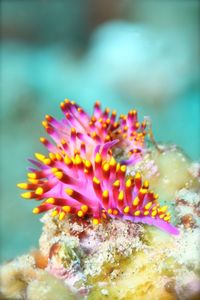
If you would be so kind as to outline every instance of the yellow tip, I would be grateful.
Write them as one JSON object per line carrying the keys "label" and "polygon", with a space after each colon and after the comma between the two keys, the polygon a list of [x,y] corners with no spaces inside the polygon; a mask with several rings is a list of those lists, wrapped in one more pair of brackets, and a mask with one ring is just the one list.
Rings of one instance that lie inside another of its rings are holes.
{"label": "yellow tip", "polygon": [[99,224],[99,220],[95,218],[93,220],[93,224],[96,225],[98,225]]}
{"label": "yellow tip", "polygon": [[160,216],[159,214],[160,219],[163,219],[165,216],[165,214],[161,214]]}
{"label": "yellow tip", "polygon": [[76,133],[76,129],[75,128],[71,128],[71,133],[74,134]]}
{"label": "yellow tip", "polygon": [[112,214],[113,212],[114,211],[110,208],[107,210],[108,214]]}
{"label": "yellow tip", "polygon": [[125,212],[123,213],[129,213],[130,209],[130,207],[128,206],[126,206],[123,211]]}
{"label": "yellow tip", "polygon": [[137,206],[138,205],[140,200],[138,199],[140,198],[136,197],[135,198],[132,203],[134,205],[132,206]]}
{"label": "yellow tip", "polygon": [[110,161],[110,166],[112,166],[112,167],[116,166],[116,161],[112,155],[112,157]]}
{"label": "yellow tip", "polygon": [[164,206],[160,208],[159,207],[158,211],[164,213],[167,211],[168,207],[169,206]]}
{"label": "yellow tip", "polygon": [[149,215],[149,211],[145,211],[144,213],[145,217],[147,215]]}
{"label": "yellow tip", "polygon": [[55,172],[54,175],[55,175],[57,179],[61,180],[63,178],[64,174],[60,171],[59,172]]}
{"label": "yellow tip", "polygon": [[38,187],[35,191],[35,194],[37,195],[41,195],[45,192],[44,191],[42,187]]}
{"label": "yellow tip", "polygon": [[46,138],[42,137],[40,137],[40,142],[43,143],[46,141]]}
{"label": "yellow tip", "polygon": [[55,154],[57,160],[60,161],[62,160],[62,156],[58,153]]}
{"label": "yellow tip", "polygon": [[101,155],[98,153],[97,153],[95,158],[95,162],[98,163],[100,163],[102,160]]}
{"label": "yellow tip", "polygon": [[149,184],[148,180],[145,180],[143,185],[145,189],[146,188],[149,188]]}
{"label": "yellow tip", "polygon": [[52,211],[51,216],[54,217],[57,215],[58,215],[58,211],[57,210],[53,210],[55,211]]}
{"label": "yellow tip", "polygon": [[63,206],[62,208],[65,212],[69,213],[71,211],[71,207],[69,206]]}
{"label": "yellow tip", "polygon": [[119,201],[123,201],[124,199],[124,193],[122,189],[119,193],[118,198]]}
{"label": "yellow tip", "polygon": [[41,210],[37,207],[32,210],[32,211],[34,214],[38,214],[40,211]]}
{"label": "yellow tip", "polygon": [[42,124],[46,129],[48,126],[48,122],[45,120],[44,121],[43,119]]}
{"label": "yellow tip", "polygon": [[117,180],[113,183],[113,186],[118,187],[120,186],[120,182],[121,181]]}
{"label": "yellow tip", "polygon": [[113,215],[118,215],[118,210],[116,209],[113,210]]}
{"label": "yellow tip", "polygon": [[110,167],[108,163],[105,163],[103,166],[103,170],[106,172],[108,172]]}
{"label": "yellow tip", "polygon": [[88,206],[86,205],[82,205],[81,208],[81,209],[85,214],[88,210]]}
{"label": "yellow tip", "polygon": [[45,202],[49,204],[54,204],[55,203],[55,199],[53,198],[48,198]]}
{"label": "yellow tip", "polygon": [[86,168],[90,168],[91,166],[91,162],[88,160],[85,161],[85,166]]}
{"label": "yellow tip", "polygon": [[50,165],[51,163],[51,159],[49,158],[45,158],[43,161],[44,164],[46,165]]}
{"label": "yellow tip", "polygon": [[129,188],[131,187],[131,179],[129,178],[126,182],[126,187]]}
{"label": "yellow tip", "polygon": [[144,189],[142,188],[138,191],[142,194],[146,194],[147,193],[147,189]]}
{"label": "yellow tip", "polygon": [[80,209],[77,213],[77,214],[79,217],[83,217],[84,215],[83,211],[81,210]]}
{"label": "yellow tip", "polygon": [[135,216],[139,216],[141,212],[138,210],[134,213]]}
{"label": "yellow tip", "polygon": [[56,159],[56,155],[55,154],[50,152],[49,154],[49,158],[52,160],[55,160]]}
{"label": "yellow tip", "polygon": [[74,191],[71,189],[65,189],[66,194],[70,196],[72,196]]}
{"label": "yellow tip", "polygon": [[63,220],[65,218],[66,214],[66,213],[62,211],[63,212],[60,212],[59,216],[59,220]]}
{"label": "yellow tip", "polygon": [[141,175],[138,171],[135,175],[135,179],[140,179],[141,177]]}
{"label": "yellow tip", "polygon": [[104,190],[102,194],[102,195],[104,198],[108,198],[109,194],[108,190]]}
{"label": "yellow tip", "polygon": [[35,156],[38,160],[43,162],[43,161],[45,158],[46,157],[42,154],[40,153],[36,153],[34,154]]}
{"label": "yellow tip", "polygon": [[146,210],[150,209],[151,205],[152,207],[152,202],[150,202],[145,205],[145,209],[148,209]]}
{"label": "yellow tip", "polygon": [[118,172],[120,168],[120,163],[117,163],[116,170]]}
{"label": "yellow tip", "polygon": [[80,165],[82,163],[82,159],[81,159],[80,155],[76,154],[75,159],[75,163],[76,165]]}
{"label": "yellow tip", "polygon": [[64,158],[64,161],[66,165],[70,165],[72,162],[72,161],[68,155],[66,154]]}
{"label": "yellow tip", "polygon": [[121,172],[125,173],[126,171],[126,166],[121,166],[120,171],[121,169]]}
{"label": "yellow tip", "polygon": [[25,199],[30,199],[32,196],[31,192],[25,192],[27,193],[23,193],[22,192],[21,197]]}
{"label": "yellow tip", "polygon": [[155,217],[157,215],[157,211],[155,210],[151,213],[152,217]]}
{"label": "yellow tip", "polygon": [[53,168],[51,169],[52,173],[54,173],[58,172],[58,168]]}
{"label": "yellow tip", "polygon": [[17,186],[18,187],[22,189],[27,189],[28,188],[28,184],[26,183],[18,183]]}
{"label": "yellow tip", "polygon": [[33,179],[29,178],[27,179],[29,183],[36,184],[40,183],[39,182],[39,180],[37,179]]}
{"label": "yellow tip", "polygon": [[96,177],[94,175],[93,179],[93,183],[97,184],[98,186],[100,184],[100,180]]}
{"label": "yellow tip", "polygon": [[36,179],[37,177],[36,173],[27,173],[27,175],[29,178]]}

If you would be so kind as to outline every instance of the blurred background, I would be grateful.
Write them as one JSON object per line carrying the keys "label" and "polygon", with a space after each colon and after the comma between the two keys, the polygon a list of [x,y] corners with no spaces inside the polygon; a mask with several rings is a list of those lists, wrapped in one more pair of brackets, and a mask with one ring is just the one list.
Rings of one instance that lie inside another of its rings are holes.
{"label": "blurred background", "polygon": [[41,122],[47,113],[60,118],[59,104],[65,97],[77,102],[90,113],[94,101],[101,100],[102,106],[117,109],[119,114],[124,113],[131,109],[136,108],[141,119],[145,116],[151,116],[156,141],[177,144],[191,160],[198,160],[200,152],[200,109],[199,62],[200,53],[199,24],[200,2],[193,0],[178,1],[112,0],[75,0],[8,1],[2,0],[1,5],[1,48],[0,52],[1,116],[1,221],[1,260],[10,259],[27,251],[32,247],[37,247],[42,227],[38,217],[30,213],[36,203],[20,199],[19,192],[16,187],[16,183],[24,181],[28,163],[26,159],[43,150],[38,138],[44,134]]}

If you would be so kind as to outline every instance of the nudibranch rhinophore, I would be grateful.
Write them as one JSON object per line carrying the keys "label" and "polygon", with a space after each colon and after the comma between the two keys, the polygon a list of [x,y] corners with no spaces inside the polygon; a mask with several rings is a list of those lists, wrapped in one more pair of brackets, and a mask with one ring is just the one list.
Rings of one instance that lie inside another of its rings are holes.
{"label": "nudibranch rhinophore", "polygon": [[[48,114],[42,124],[54,143],[41,136],[40,141],[49,151],[48,156],[39,153],[35,153],[36,160],[28,159],[35,167],[29,169],[27,183],[19,183],[18,187],[29,191],[21,194],[23,198],[41,201],[39,206],[33,209],[33,213],[37,214],[50,210],[53,217],[57,216],[59,220],[63,220],[67,214],[75,215],[80,218],[92,218],[94,224],[98,224],[104,220],[111,218],[119,218],[155,226],[173,234],[178,234],[178,229],[170,223],[170,215],[167,206],[161,206],[158,201],[158,195],[149,189],[149,182],[141,179],[141,174],[137,173],[133,176],[127,176],[127,165],[133,165],[142,158],[145,148],[146,122],[139,123],[136,110],[131,110],[127,116],[122,115],[116,121],[116,111],[111,112],[108,108],[102,111],[99,102],[95,102],[93,115],[89,116],[84,110],[75,103],[66,99],[60,106],[66,118],[57,120]],[[126,150],[129,156],[121,161],[117,161],[114,152],[119,148]]]}

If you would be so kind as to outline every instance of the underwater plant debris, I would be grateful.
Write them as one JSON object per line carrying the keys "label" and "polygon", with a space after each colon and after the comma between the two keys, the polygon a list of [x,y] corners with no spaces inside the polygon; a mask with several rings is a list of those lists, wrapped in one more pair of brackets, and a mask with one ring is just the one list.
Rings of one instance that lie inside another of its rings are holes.
{"label": "underwater plant debris", "polygon": [[[126,115],[121,115],[116,121],[116,111],[111,112],[108,108],[102,111],[99,101],[95,103],[93,116],[89,116],[85,111],[74,102],[66,100],[59,105],[66,118],[57,120],[48,114],[42,124],[54,143],[41,136],[40,140],[49,151],[48,155],[35,153],[36,160],[28,160],[37,168],[29,168],[27,183],[19,183],[18,187],[29,191],[21,194],[24,199],[34,199],[41,204],[32,210],[36,214],[52,210],[52,216],[62,220],[69,214],[81,219],[90,218],[96,225],[111,218],[116,218],[152,225],[174,234],[178,234],[178,230],[170,222],[170,213],[167,206],[161,206],[158,201],[158,195],[149,189],[149,182],[142,179],[141,174],[137,172],[134,176],[127,176],[126,166],[136,164],[141,158],[146,149],[145,141],[146,125],[145,121],[139,124],[136,111],[132,110]],[[116,154],[119,148],[124,154],[123,160],[118,161]]]}

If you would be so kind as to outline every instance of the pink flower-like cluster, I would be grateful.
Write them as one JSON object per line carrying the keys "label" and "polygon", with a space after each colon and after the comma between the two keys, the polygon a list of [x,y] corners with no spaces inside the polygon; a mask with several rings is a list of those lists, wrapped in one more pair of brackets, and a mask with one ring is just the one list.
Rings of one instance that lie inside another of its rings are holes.
{"label": "pink flower-like cluster", "polygon": [[[33,210],[33,213],[39,213],[52,210],[52,216],[57,216],[61,220],[65,219],[66,214],[70,214],[82,219],[92,217],[94,225],[109,218],[119,218],[129,220],[133,222],[139,222],[156,226],[174,234],[178,233],[177,229],[169,223],[170,219],[170,214],[167,210],[167,206],[160,206],[157,199],[158,195],[154,194],[149,188],[149,184],[147,180],[143,181],[139,173],[132,177],[126,175],[126,165],[131,164],[135,164],[142,156],[145,146],[144,142],[145,132],[145,122],[140,124],[137,119],[137,111],[130,111],[127,116],[121,116],[116,122],[116,112],[109,113],[109,108],[102,112],[99,102],[95,103],[93,116],[91,117],[86,113],[76,103],[66,100],[61,103],[61,108],[66,118],[59,121],[48,115],[43,123],[46,130],[54,142],[53,144],[45,138],[40,138],[41,142],[45,145],[49,152],[48,156],[39,153],[35,153],[37,160],[29,160],[37,168],[30,168],[31,173],[28,173],[28,182],[18,184],[19,188],[30,190],[22,194],[23,198],[29,199],[33,198],[37,201],[42,201],[40,205]],[[116,161],[114,154],[116,148],[128,149],[129,157],[121,162]]]}

